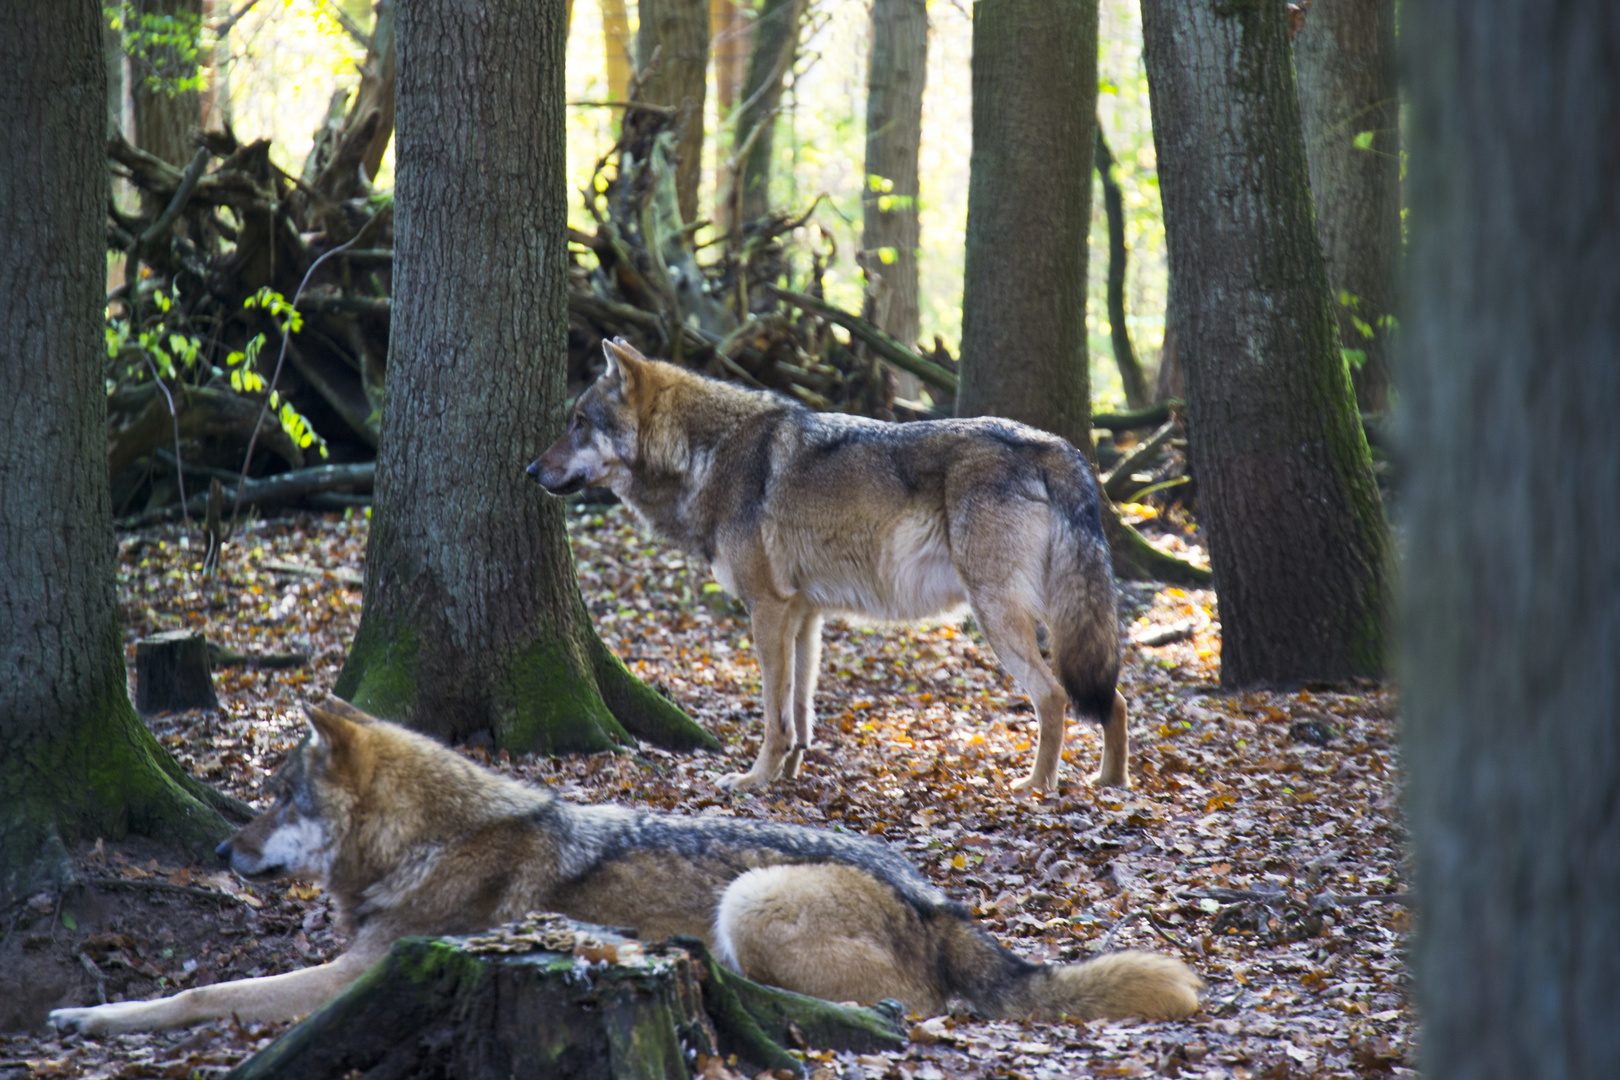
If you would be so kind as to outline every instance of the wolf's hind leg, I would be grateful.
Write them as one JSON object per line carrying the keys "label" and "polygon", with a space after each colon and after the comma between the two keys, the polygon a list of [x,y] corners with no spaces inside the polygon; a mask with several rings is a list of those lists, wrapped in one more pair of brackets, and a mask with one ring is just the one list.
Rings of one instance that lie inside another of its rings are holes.
{"label": "wolf's hind leg", "polygon": [[720,959],[752,980],[828,1000],[872,1002],[889,996],[929,1016],[946,1004],[926,931],[917,915],[893,890],[862,870],[839,864],[801,865],[756,868],[737,877],[723,893],[716,913],[715,942]]}
{"label": "wolf's hind leg", "polygon": [[795,636],[794,668],[792,702],[794,731],[792,746],[784,763],[783,777],[793,778],[798,775],[804,754],[812,744],[814,721],[813,698],[818,676],[822,621],[821,613],[812,611],[806,615]]}
{"label": "wolf's hind leg", "polygon": [[1056,790],[1065,735],[1067,695],[1041,655],[1037,641],[1034,612],[1004,594],[986,597],[973,596],[974,610],[987,639],[1002,664],[1031,697],[1037,712],[1039,731],[1035,760],[1029,774],[1012,785],[1013,790]]}
{"label": "wolf's hind leg", "polygon": [[1104,744],[1100,769],[1092,779],[1095,786],[1106,787],[1128,787],[1127,767],[1128,755],[1128,710],[1126,701],[1116,688],[1114,694],[1111,715],[1102,730]]}

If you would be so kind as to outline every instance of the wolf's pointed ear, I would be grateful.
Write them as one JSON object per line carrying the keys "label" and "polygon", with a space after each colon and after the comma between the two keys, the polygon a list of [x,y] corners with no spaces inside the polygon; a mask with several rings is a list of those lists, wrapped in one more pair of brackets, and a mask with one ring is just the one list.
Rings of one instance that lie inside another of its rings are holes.
{"label": "wolf's pointed ear", "polygon": [[619,381],[621,391],[627,396],[634,390],[643,373],[642,368],[647,359],[624,339],[603,340],[603,350],[607,365],[603,375],[603,379],[615,379]]}
{"label": "wolf's pointed ear", "polygon": [[313,744],[326,749],[332,761],[337,762],[349,757],[361,733],[361,727],[342,712],[327,707],[327,701],[320,704],[306,706]]}

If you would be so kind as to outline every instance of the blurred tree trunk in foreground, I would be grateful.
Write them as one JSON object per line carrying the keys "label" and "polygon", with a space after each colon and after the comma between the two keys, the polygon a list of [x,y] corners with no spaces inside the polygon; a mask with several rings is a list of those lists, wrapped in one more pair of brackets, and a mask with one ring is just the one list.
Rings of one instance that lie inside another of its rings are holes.
{"label": "blurred tree trunk in foreground", "polygon": [[978,0],[974,6],[972,74],[972,146],[967,222],[958,416],[992,415],[1008,417],[1057,434],[1090,453],[1090,396],[1085,308],[1097,76],[1097,8],[1095,0]]}
{"label": "blurred tree trunk in foreground", "polygon": [[1620,21],[1610,0],[1530,4],[1490,0],[1426,0],[1402,6],[1403,67],[1409,94],[1411,242],[1397,373],[1410,474],[1403,502],[1409,551],[1404,577],[1405,755],[1421,922],[1414,964],[1425,1076],[1435,1079],[1611,1077],[1620,1058],[1620,819],[1620,500],[1620,155]]}
{"label": "blurred tree trunk in foreground", "polygon": [[106,202],[106,79],[100,6],[90,0],[33,6],[9,5],[0,12],[0,121],[12,135],[7,154],[0,157],[0,226],[9,247],[0,265],[0,329],[8,346],[0,378],[0,907],[44,884],[60,883],[72,876],[67,845],[131,832],[179,844],[197,854],[232,831],[216,808],[234,805],[184,773],[139,720],[129,699],[115,596],[107,461],[103,334]]}
{"label": "blurred tree trunk in foreground", "polygon": [[682,219],[688,223],[696,220],[704,138],[704,119],[710,39],[708,0],[640,0],[637,45],[637,69],[643,83],[640,100],[675,108],[679,159],[675,172],[677,199]]}
{"label": "blurred tree trunk in foreground", "polygon": [[[863,198],[863,246],[868,279],[880,278],[873,321],[891,336],[909,347],[917,341],[919,328],[917,249],[919,245],[918,206],[918,162],[928,42],[928,21],[925,0],[874,0],[872,7],[872,47],[869,66]],[[901,397],[916,399],[917,379],[903,373]]]}
{"label": "blurred tree trunk in foreground", "polygon": [[1318,229],[1343,347],[1363,354],[1361,363],[1352,365],[1352,380],[1361,410],[1385,412],[1388,400],[1396,264],[1400,253],[1399,103],[1396,73],[1394,0],[1314,0],[1294,41],[1301,115]]}
{"label": "blurred tree trunk in foreground", "polygon": [[563,49],[565,12],[562,0],[489,0],[486,18],[468,23],[452,0],[413,0],[399,8],[400,83],[396,196],[396,284],[383,427],[367,556],[364,615],[336,692],[362,708],[448,740],[483,735],[512,752],[597,750],[628,741],[627,732],[665,745],[691,747],[713,741],[674,707],[633,678],[594,633],[579,594],[559,503],[528,482],[522,471],[562,426],[567,323]]}
{"label": "blurred tree trunk in foreground", "polygon": [[1313,218],[1286,21],[1281,0],[1244,4],[1143,0],[1144,44],[1169,251],[1176,347],[1187,391],[1191,457],[1222,610],[1222,683],[1233,685],[1379,675],[1384,665],[1389,584],[1387,525],[1339,341]]}

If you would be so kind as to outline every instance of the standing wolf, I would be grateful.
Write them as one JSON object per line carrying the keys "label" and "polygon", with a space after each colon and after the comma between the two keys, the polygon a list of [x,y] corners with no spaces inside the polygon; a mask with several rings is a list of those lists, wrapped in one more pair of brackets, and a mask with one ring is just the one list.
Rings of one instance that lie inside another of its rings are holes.
{"label": "standing wolf", "polygon": [[[840,414],[818,414],[771,393],[746,390],[644,357],[622,341],[603,343],[608,368],[577,401],[563,436],[527,469],[530,475],[555,495],[606,485],[659,534],[709,562],[718,581],[749,608],[763,683],[764,736],[758,757],[749,771],[723,777],[721,787],[746,788],[796,774],[811,740],[822,614],[829,611],[885,620],[917,620],[969,603],[998,658],[1034,701],[1040,725],[1035,763],[1015,788],[1055,789],[1069,700],[1079,715],[1103,725],[1104,746],[1097,784],[1127,786],[1127,721],[1125,700],[1116,691],[1119,657],[1116,592],[1089,461],[1067,441],[1014,422],[987,418],[893,424]],[[1057,670],[1055,678],[1037,646],[1037,619],[1047,623]]]}
{"label": "standing wolf", "polygon": [[330,963],[290,973],[195,988],[164,999],[54,1010],[50,1018],[58,1030],[105,1034],[188,1025],[228,1016],[259,1022],[296,1018],[321,1006],[354,980],[400,937],[475,932],[543,908],[597,923],[635,927],[647,939],[683,934],[703,939],[725,963],[756,980],[832,1000],[897,998],[910,1008],[932,1015],[954,997],[996,1017],[1181,1017],[1197,1008],[1199,981],[1183,963],[1163,955],[1123,951],[1073,965],[1030,964],[999,945],[892,848],[875,840],[820,830],[727,818],[699,818],[563,802],[544,789],[498,775],[423,737],[331,698],[310,710],[312,729],[276,776],[276,803],[220,848],[238,874],[253,881],[297,875],[317,878],[332,896],[352,938],[351,950]]}

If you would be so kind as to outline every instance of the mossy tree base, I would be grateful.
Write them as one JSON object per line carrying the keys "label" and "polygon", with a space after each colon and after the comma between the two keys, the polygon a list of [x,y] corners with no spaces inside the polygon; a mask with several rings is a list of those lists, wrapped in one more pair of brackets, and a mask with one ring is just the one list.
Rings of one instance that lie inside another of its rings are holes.
{"label": "mossy tree base", "polygon": [[791,1025],[813,1045],[861,1051],[895,1048],[905,1043],[894,1012],[840,1006],[762,987],[714,965],[700,943],[680,939],[652,948],[600,927],[567,923],[585,939],[571,952],[484,953],[477,938],[404,939],[344,993],[233,1072],[230,1080],[317,1080],[370,1070],[421,1078],[539,1076],[591,1080],[687,1080],[698,1055],[736,1055],[753,1067],[802,1073],[802,1064],[785,1049]]}
{"label": "mossy tree base", "polygon": [[122,663],[118,663],[105,693],[93,697],[78,717],[61,717],[57,737],[19,746],[0,757],[0,903],[46,888],[61,888],[78,876],[68,851],[72,845],[102,837],[114,841],[132,833],[173,845],[193,857],[201,857],[253,816],[249,806],[207,786],[184,771],[141,723],[122,685]]}
{"label": "mossy tree base", "polygon": [[1197,588],[1209,588],[1213,582],[1212,571],[1197,566],[1156,549],[1135,529],[1123,521],[1117,506],[1104,497],[1102,504],[1104,530],[1108,540],[1115,574],[1122,579],[1156,581]]}

